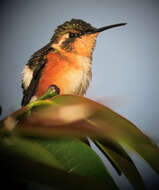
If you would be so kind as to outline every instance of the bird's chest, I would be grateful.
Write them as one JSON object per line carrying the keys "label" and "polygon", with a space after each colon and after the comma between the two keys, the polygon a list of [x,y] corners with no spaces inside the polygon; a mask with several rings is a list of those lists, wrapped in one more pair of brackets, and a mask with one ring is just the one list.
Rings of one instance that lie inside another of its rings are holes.
{"label": "bird's chest", "polygon": [[78,69],[74,68],[73,68],[63,77],[65,78],[67,82],[66,86],[64,86],[64,93],[67,94],[68,93],[72,94],[83,95],[86,91],[89,84],[89,83],[91,76],[91,71],[90,69],[86,70],[83,68]]}
{"label": "bird's chest", "polygon": [[60,93],[63,94],[74,94],[83,95],[88,87],[89,81],[91,77],[91,66],[90,61],[88,58],[82,57],[78,57],[73,61],[69,61],[58,56],[55,56],[51,55],[53,56],[48,56],[48,61],[44,69],[43,70],[41,78],[39,82],[38,88],[36,94],[37,96],[41,96],[47,89],[49,86],[53,84],[60,88]]}

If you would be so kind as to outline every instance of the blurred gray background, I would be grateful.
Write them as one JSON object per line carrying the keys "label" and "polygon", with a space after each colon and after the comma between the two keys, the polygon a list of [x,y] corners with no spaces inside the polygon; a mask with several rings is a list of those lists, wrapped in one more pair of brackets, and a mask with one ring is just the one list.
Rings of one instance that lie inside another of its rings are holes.
{"label": "blurred gray background", "polygon": [[[87,92],[86,96],[99,101],[110,107],[115,111],[127,118],[135,124],[158,143],[159,141],[159,100],[159,36],[159,0],[64,0],[1,0],[1,5],[0,9],[1,19],[0,41],[1,46],[0,75],[0,104],[3,109],[2,117],[14,111],[20,107],[22,95],[21,84],[21,72],[27,61],[33,53],[42,47],[48,42],[57,26],[61,24],[65,21],[74,18],[82,19],[97,27],[123,22],[127,22],[128,25],[118,28],[111,29],[100,34],[97,40],[97,44],[93,56],[93,76],[91,84]],[[142,160],[131,154],[140,172],[142,173],[148,189],[152,189],[152,187],[159,179],[156,175]],[[119,177],[109,165],[110,169],[122,189],[131,189],[131,188],[124,177]]]}

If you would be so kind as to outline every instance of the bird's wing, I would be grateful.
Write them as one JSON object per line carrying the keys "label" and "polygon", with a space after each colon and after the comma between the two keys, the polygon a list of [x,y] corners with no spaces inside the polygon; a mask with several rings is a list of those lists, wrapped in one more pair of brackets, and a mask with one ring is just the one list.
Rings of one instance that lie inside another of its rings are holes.
{"label": "bird's wing", "polygon": [[50,48],[50,44],[47,44],[47,45],[32,55],[31,59],[28,62],[23,71],[23,75],[22,82],[23,93],[22,106],[24,106],[29,103],[29,102],[34,95],[37,88],[38,84],[43,68],[44,68],[47,61],[47,57],[45,56],[49,53],[48,52],[52,50],[52,48]]}

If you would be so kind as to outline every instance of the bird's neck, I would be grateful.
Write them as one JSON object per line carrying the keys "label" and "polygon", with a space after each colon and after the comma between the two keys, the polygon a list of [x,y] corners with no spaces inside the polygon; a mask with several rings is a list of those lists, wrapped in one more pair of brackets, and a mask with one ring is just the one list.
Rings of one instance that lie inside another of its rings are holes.
{"label": "bird's neck", "polygon": [[92,54],[90,54],[90,56],[81,55],[74,52],[68,52],[56,49],[54,49],[54,52],[60,55],[61,58],[65,59],[68,63],[73,64],[73,65],[78,67],[87,71],[89,69],[90,71],[91,67],[92,59]]}

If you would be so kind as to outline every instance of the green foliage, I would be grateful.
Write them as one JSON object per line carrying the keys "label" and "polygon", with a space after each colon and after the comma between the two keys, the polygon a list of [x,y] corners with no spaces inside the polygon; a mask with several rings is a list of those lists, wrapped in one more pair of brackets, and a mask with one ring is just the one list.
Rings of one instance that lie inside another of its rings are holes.
{"label": "green foliage", "polygon": [[[84,189],[91,189],[95,190],[99,187],[101,189],[107,189],[107,187],[111,187],[112,189],[116,189],[110,177],[110,184],[105,183],[103,180],[97,181],[96,179],[90,180],[87,176],[82,178],[82,175],[78,175],[73,172],[67,170],[66,164],[63,162],[55,155],[51,153],[45,149],[32,139],[19,138],[15,136],[6,137],[0,138],[0,162],[4,164],[0,164],[1,173],[6,173],[6,170],[10,176],[16,179],[24,181],[34,182],[51,187],[58,187],[61,189],[66,189],[68,188],[73,190],[75,189],[79,190]],[[91,162],[98,165],[94,173],[95,174],[99,172],[107,177],[105,168],[104,167],[97,156],[94,155],[94,160]],[[71,169],[73,166],[73,162],[71,161],[69,165]],[[85,168],[85,166],[80,166],[78,170]],[[92,156],[94,152],[90,153],[90,149],[88,155]],[[63,157],[65,157],[65,153],[63,151]],[[89,175],[92,171],[88,171]],[[79,148],[81,146],[76,146]],[[80,173],[79,171],[75,173]],[[74,147],[75,149],[75,144]],[[71,149],[70,152],[71,154]],[[108,182],[109,183],[109,179]]]}
{"label": "green foliage", "polygon": [[58,96],[52,97],[52,95],[46,100],[43,98],[28,104],[1,121],[0,126],[0,151],[1,171],[11,171],[7,174],[13,176],[19,180],[31,181],[51,187],[57,187],[61,189],[90,189],[94,190],[99,189],[119,189],[108,171],[96,153],[87,145],[87,135],[91,138],[97,146],[104,154],[116,169],[119,175],[124,174],[135,189],[144,189],[144,183],[135,165],[127,153],[124,149],[123,145],[128,147],[132,151],[136,153],[141,157],[159,174],[159,150],[155,143],[147,136],[140,131],[136,126],[126,119],[104,106],[84,97],[69,95]]}

